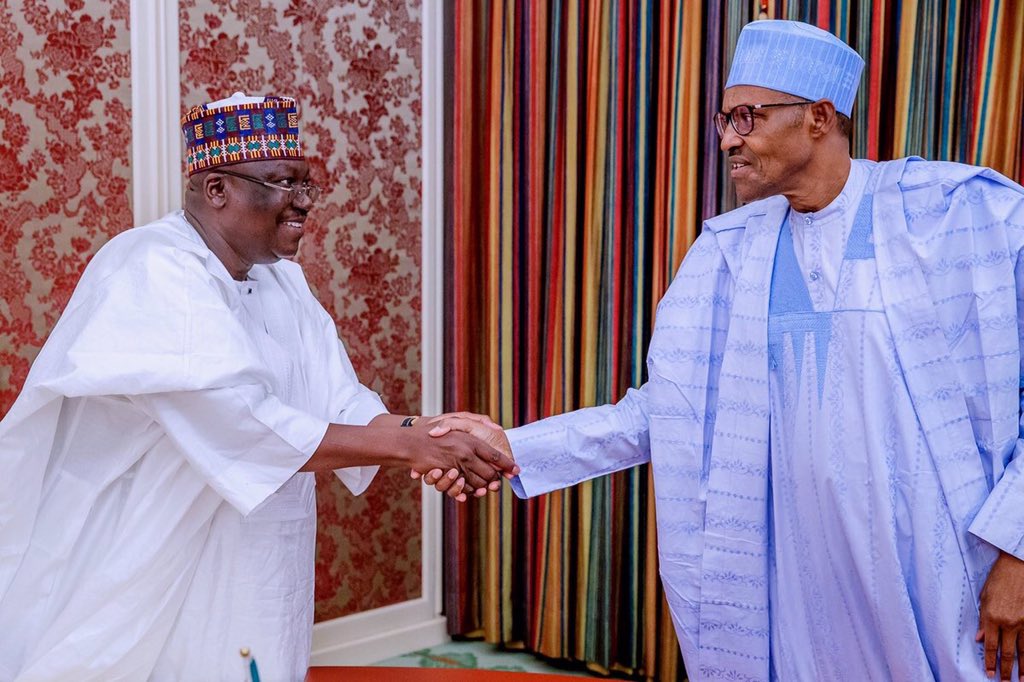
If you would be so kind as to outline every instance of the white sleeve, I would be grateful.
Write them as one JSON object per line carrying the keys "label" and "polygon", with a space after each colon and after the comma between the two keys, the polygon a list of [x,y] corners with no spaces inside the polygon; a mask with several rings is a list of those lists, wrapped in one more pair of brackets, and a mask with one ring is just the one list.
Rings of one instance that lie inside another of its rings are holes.
{"label": "white sleeve", "polygon": [[131,400],[160,424],[176,447],[211,487],[243,514],[247,514],[277,490],[309,460],[326,433],[328,422],[286,405],[257,384],[243,386],[131,396]]}
{"label": "white sleeve", "polygon": [[[338,396],[340,407],[337,414],[332,421],[340,424],[365,426],[378,415],[388,413],[378,394],[360,383],[351,364],[343,344],[339,338],[338,343],[338,364],[341,376],[337,378],[337,383],[341,388]],[[353,495],[359,495],[367,489],[379,469],[377,465],[336,469],[335,474]]]}
{"label": "white sleeve", "polygon": [[625,397],[614,405],[586,408],[542,420],[507,431],[515,460],[522,470],[520,475],[511,480],[511,486],[518,497],[526,498],[568,487],[592,478],[646,463],[650,460],[649,427],[644,389],[629,389]]}
{"label": "white sleeve", "polygon": [[360,383],[357,377],[342,343],[338,339],[339,349],[339,363],[341,375],[338,380],[338,384],[342,387],[340,391],[340,408],[336,417],[333,421],[340,424],[353,425],[366,425],[378,415],[388,413],[378,394]]}

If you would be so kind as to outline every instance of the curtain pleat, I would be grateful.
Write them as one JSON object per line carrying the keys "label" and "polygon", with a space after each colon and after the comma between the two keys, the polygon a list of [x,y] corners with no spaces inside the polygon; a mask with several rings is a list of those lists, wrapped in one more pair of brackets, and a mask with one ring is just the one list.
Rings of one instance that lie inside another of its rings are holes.
{"label": "curtain pleat", "polygon": [[[991,166],[1020,181],[1024,175],[1024,3],[994,0],[722,0],[705,4],[675,0],[452,0],[448,9],[447,69],[450,76],[446,228],[446,408],[484,412],[510,426],[620,398],[627,388],[642,385],[655,308],[704,218],[735,207],[734,194],[712,124],[742,25],[759,15],[808,21],[841,36],[865,57],[866,67],[853,113],[853,155],[884,159],[913,154]],[[450,632],[584,663],[592,668],[669,681],[685,677],[658,577],[653,488],[646,466],[523,502],[507,491],[462,505],[445,502],[445,601]]]}

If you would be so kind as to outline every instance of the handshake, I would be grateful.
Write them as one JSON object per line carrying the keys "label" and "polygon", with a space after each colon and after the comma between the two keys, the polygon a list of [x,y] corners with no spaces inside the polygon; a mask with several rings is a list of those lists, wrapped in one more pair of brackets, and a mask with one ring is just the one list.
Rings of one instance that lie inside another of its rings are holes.
{"label": "handshake", "polygon": [[419,479],[462,503],[471,495],[479,497],[500,489],[502,477],[511,478],[520,472],[513,459],[510,445],[503,428],[484,415],[465,412],[457,412],[416,419],[412,428],[425,431],[429,439],[413,459],[411,473],[412,479]]}

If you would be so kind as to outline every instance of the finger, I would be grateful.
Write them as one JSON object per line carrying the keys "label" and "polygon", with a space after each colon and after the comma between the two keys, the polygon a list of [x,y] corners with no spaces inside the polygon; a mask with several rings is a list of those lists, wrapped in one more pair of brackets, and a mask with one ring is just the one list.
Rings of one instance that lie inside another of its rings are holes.
{"label": "finger", "polygon": [[[447,472],[438,484],[434,485],[442,494],[446,491],[449,497],[457,498],[462,491],[462,488],[466,483],[465,479],[459,477],[459,469],[453,469]],[[462,480],[462,486],[458,483]],[[444,487],[439,487],[442,483]]]}
{"label": "finger", "polygon": [[442,479],[443,475],[443,471],[439,468],[435,468],[423,475],[424,482],[428,485],[434,486]]}
{"label": "finger", "polygon": [[442,414],[432,418],[428,423],[433,423],[438,422],[447,418],[456,418],[475,421],[493,428],[502,429],[500,425],[494,422],[489,416],[481,414],[464,411],[455,412]]}
{"label": "finger", "polygon": [[997,627],[993,625],[986,618],[982,624],[984,632],[983,639],[985,668],[987,676],[991,678],[995,676],[997,656],[999,640],[998,636],[999,632]]}
{"label": "finger", "polygon": [[487,415],[466,412],[458,413],[459,417],[477,422],[492,429],[503,430],[502,426],[494,421]]}
{"label": "finger", "polygon": [[1018,633],[1017,640],[1018,674],[1018,678],[1019,682],[1024,682],[1024,629]]}
{"label": "finger", "polygon": [[463,472],[477,475],[482,480],[473,486],[475,488],[486,488],[488,484],[499,479],[501,474],[494,468],[492,463],[494,455],[500,454],[485,444],[481,443],[475,444],[473,453],[475,456],[466,461],[462,462]]}
{"label": "finger", "polygon": [[447,475],[440,478],[434,485],[435,489],[443,493],[447,492],[455,482],[457,478],[457,472],[455,477]]}
{"label": "finger", "polygon": [[494,470],[483,460],[475,456],[471,456],[461,460],[462,473],[466,480],[467,486],[471,487],[475,493],[479,488],[486,490],[488,484],[495,478],[496,474]]}
{"label": "finger", "polygon": [[465,432],[496,446],[498,441],[505,445],[499,447],[507,447],[507,440],[504,434],[504,429],[487,418],[474,418],[481,415],[471,415],[467,417],[455,415],[443,415],[434,419],[431,424],[435,423],[439,426],[447,426],[451,429]]}
{"label": "finger", "polygon": [[463,489],[465,486],[465,478],[460,477],[448,488],[447,494],[451,497],[457,499],[461,496],[463,496]]}
{"label": "finger", "polygon": [[444,428],[448,431],[455,430],[471,434],[483,441],[492,436],[493,432],[490,428],[476,420],[453,416],[446,416],[435,423],[432,430]]}
{"label": "finger", "polygon": [[458,502],[463,503],[468,499],[466,494],[465,493],[461,493],[457,497],[453,498]]}
{"label": "finger", "polygon": [[[478,470],[478,474],[485,477],[488,481],[493,480],[499,474],[505,473],[518,474],[519,470],[513,459],[494,447],[484,439],[485,434],[480,434],[480,427],[476,426],[469,434],[476,439],[473,445],[477,458],[486,463],[495,471],[495,476],[489,475],[486,471]],[[461,425],[453,425],[456,430],[462,431]],[[464,469],[467,463],[462,463]]]}
{"label": "finger", "polygon": [[410,476],[413,480],[417,480],[422,476],[419,472],[415,470],[411,470],[410,472]]}
{"label": "finger", "polygon": [[474,494],[480,489],[484,489],[486,492],[486,487],[489,482],[489,480],[480,474],[468,468],[463,471],[469,491]]}
{"label": "finger", "polygon": [[505,474],[518,475],[520,469],[512,459],[503,453],[491,447],[489,455],[491,464],[498,470]]}
{"label": "finger", "polygon": [[446,424],[440,424],[433,427],[429,430],[428,435],[434,437],[438,437],[446,434],[451,431],[451,427]]}
{"label": "finger", "polygon": [[488,489],[491,491],[496,491],[500,490],[502,485],[500,480],[494,481],[488,484]]}
{"label": "finger", "polygon": [[1012,678],[1012,671],[1016,656],[1017,633],[1015,630],[1003,629],[1000,640],[1000,672],[999,679],[1009,682]]}

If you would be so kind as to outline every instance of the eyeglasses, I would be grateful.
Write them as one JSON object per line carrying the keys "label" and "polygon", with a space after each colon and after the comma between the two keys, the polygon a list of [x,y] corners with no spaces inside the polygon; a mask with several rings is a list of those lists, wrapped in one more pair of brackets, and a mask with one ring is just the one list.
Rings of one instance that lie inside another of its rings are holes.
{"label": "eyeglasses", "polygon": [[243,174],[223,169],[218,169],[218,172],[272,188],[290,193],[289,200],[294,203],[297,200],[304,197],[308,199],[311,204],[316,202],[322,192],[322,188],[320,186],[306,182],[295,185],[288,185],[280,184]]}
{"label": "eyeglasses", "polygon": [[794,106],[811,104],[810,100],[800,102],[793,102],[749,105],[745,104],[738,105],[726,113],[716,113],[713,118],[719,137],[724,137],[727,123],[731,125],[738,135],[745,136],[751,133],[754,127],[754,110],[777,107]]}

